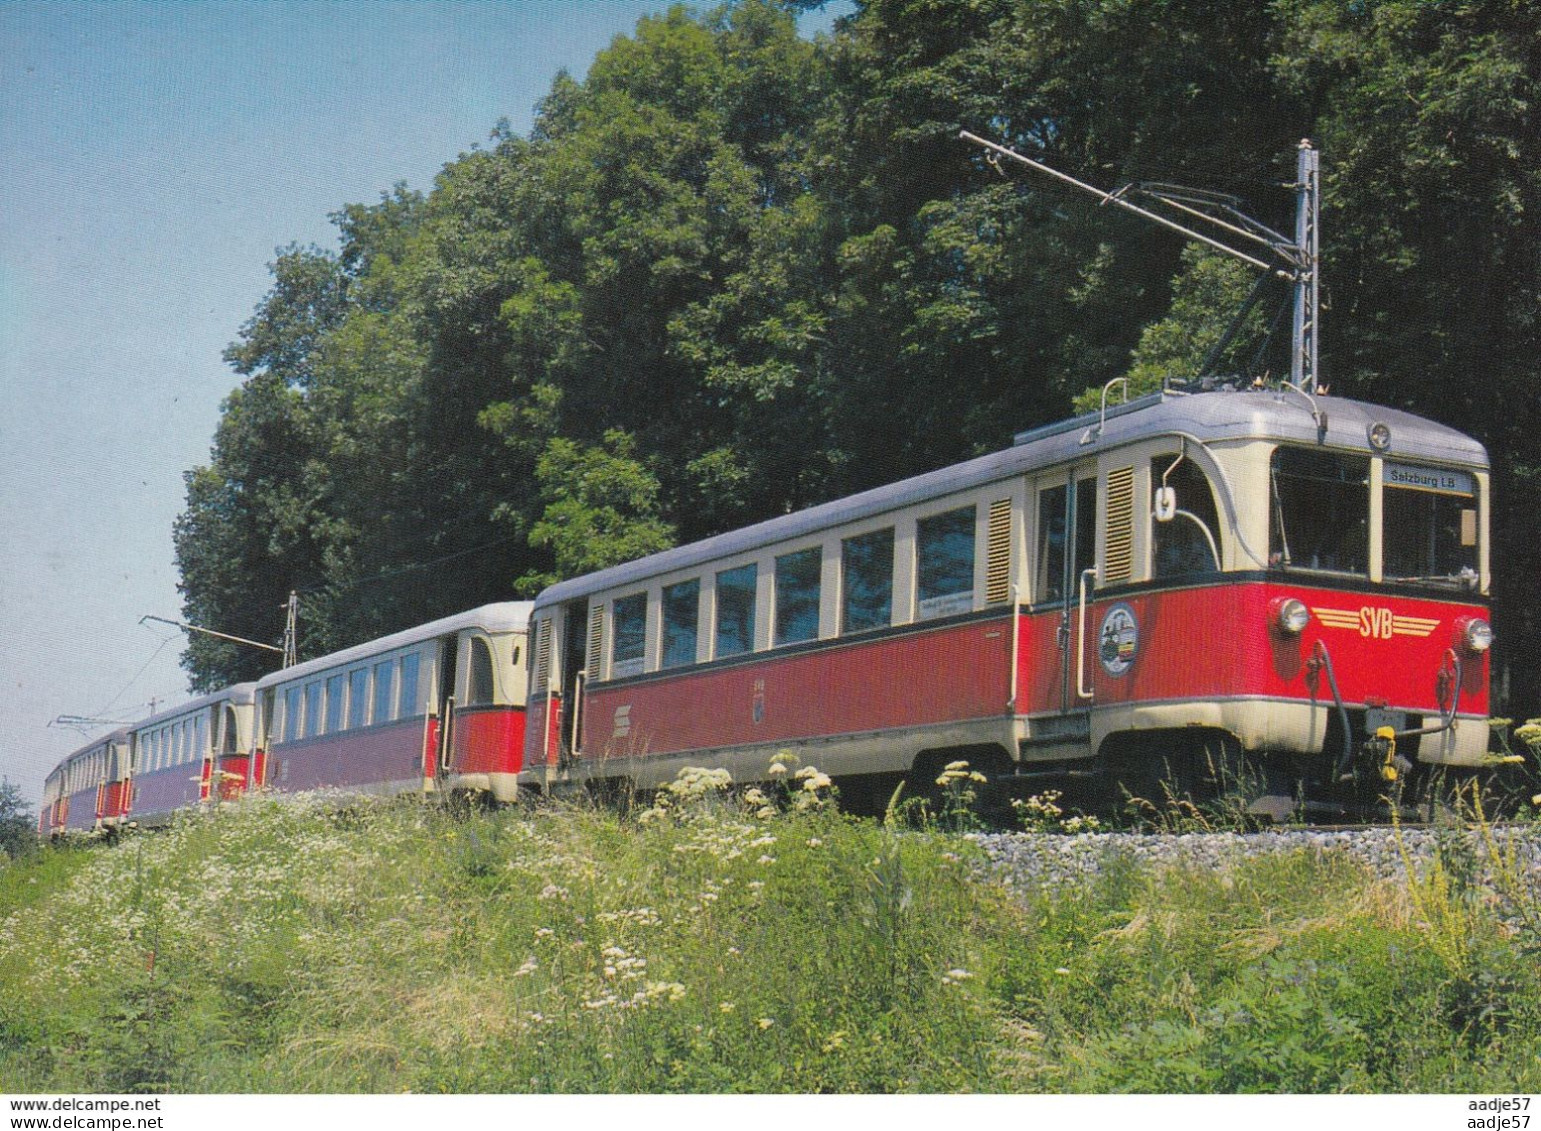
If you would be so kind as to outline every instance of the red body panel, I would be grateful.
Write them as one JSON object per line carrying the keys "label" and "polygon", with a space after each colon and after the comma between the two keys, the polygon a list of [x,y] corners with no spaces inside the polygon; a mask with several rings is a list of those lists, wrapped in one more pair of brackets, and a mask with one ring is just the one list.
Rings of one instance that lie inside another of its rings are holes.
{"label": "red body panel", "polygon": [[[1319,642],[1326,647],[1344,702],[1357,705],[1376,698],[1393,707],[1435,715],[1440,709],[1440,671],[1453,647],[1462,664],[1461,713],[1487,713],[1488,656],[1460,650],[1456,622],[1465,617],[1487,615],[1481,605],[1259,581],[1135,594],[1122,599],[1088,601],[1084,671],[1096,707],[1168,700],[1250,697],[1312,699],[1332,697],[1325,677],[1313,674],[1310,662]],[[1022,617],[1020,664],[1021,711],[1031,714],[1060,712],[1063,685],[1061,654],[1056,639],[1061,617],[1056,612]],[[1114,604],[1126,604],[1138,622],[1138,642],[1133,661],[1122,675],[1111,675],[1098,660],[1098,634],[1106,613]],[[1300,636],[1288,637],[1271,627],[1273,601],[1289,597],[1300,599],[1312,610],[1312,620]],[[1079,642],[1078,611],[1072,611],[1070,697],[1075,702],[1075,649]]]}
{"label": "red body panel", "polygon": [[1006,715],[1009,697],[1009,620],[1004,609],[996,616],[862,640],[833,642],[805,650],[767,655],[751,662],[657,676],[613,686],[592,684],[583,707],[584,750],[591,752],[660,754],[692,749],[782,742],[819,736],[917,727]]}
{"label": "red body panel", "polygon": [[104,800],[101,816],[105,819],[122,817],[129,812],[132,792],[131,783],[126,781],[107,784],[105,788]]}
{"label": "red body panel", "polygon": [[459,709],[455,711],[449,769],[450,774],[518,773],[523,766],[526,718],[524,708],[504,706],[490,706]]}
{"label": "red body panel", "polygon": [[251,783],[251,768],[253,759],[246,755],[235,755],[222,758],[219,763],[219,783],[217,789],[217,799],[221,801],[233,800],[247,790]]}
{"label": "red body panel", "polygon": [[528,709],[525,733],[524,766],[531,769],[543,766],[556,766],[559,760],[560,739],[563,705],[561,696],[542,694],[531,699]]}

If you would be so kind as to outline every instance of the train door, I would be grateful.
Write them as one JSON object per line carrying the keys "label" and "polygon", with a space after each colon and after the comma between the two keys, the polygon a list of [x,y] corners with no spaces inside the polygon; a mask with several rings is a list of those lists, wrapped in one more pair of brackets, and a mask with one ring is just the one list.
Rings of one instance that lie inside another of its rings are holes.
{"label": "train door", "polygon": [[1083,585],[1089,590],[1094,581],[1095,547],[1096,525],[1096,490],[1095,465],[1078,466],[1040,488],[1037,574],[1039,603],[1053,609],[1058,623],[1052,644],[1054,655],[1041,658],[1034,668],[1051,673],[1051,687],[1044,698],[1034,697],[1036,703],[1073,721],[1089,719],[1090,699],[1083,697],[1077,684],[1077,649],[1086,647],[1086,642],[1078,638],[1080,602]]}
{"label": "train door", "polygon": [[[582,744],[582,720],[585,689],[588,676],[587,662],[589,649],[589,606],[587,601],[575,601],[565,605],[562,637],[561,696],[564,707],[561,723],[560,755],[564,763],[580,753]],[[595,652],[597,658],[597,640]]]}

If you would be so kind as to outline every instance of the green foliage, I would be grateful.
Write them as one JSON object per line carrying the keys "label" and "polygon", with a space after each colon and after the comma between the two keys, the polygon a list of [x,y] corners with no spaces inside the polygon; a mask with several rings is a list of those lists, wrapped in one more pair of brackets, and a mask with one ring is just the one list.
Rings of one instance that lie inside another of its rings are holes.
{"label": "green foliage", "polygon": [[[1096,879],[993,882],[971,840],[850,820],[825,804],[773,806],[765,795],[735,797],[719,773],[684,772],[652,816],[555,803],[481,814],[357,797],[252,798],[113,845],[40,853],[0,871],[0,1077],[8,1091],[381,1092],[1394,1091],[1534,1090],[1541,1081],[1541,975],[1516,915],[1535,908],[1534,889],[1490,887],[1492,853],[1478,825],[1464,850],[1476,861],[1466,888],[1420,870],[1383,878],[1334,855],[1294,850],[1160,869],[1106,840]],[[785,798],[828,790],[807,767]]]}
{"label": "green foliage", "polygon": [[556,566],[554,573],[526,575],[518,587],[531,594],[561,578],[596,570],[669,548],[674,530],[657,515],[658,479],[634,457],[634,439],[617,429],[605,435],[605,446],[582,446],[561,437],[554,437],[536,465],[535,476],[547,505],[540,519],[530,528],[530,545],[551,550]]}
{"label": "green foliage", "polygon": [[0,862],[7,858],[14,858],[29,854],[38,847],[36,822],[18,787],[7,778],[0,777]]}

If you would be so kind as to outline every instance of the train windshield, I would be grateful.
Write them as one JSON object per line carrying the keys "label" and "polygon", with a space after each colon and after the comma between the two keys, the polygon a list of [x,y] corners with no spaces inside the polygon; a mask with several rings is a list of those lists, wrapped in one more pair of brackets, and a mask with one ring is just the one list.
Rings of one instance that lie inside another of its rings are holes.
{"label": "train windshield", "polygon": [[1446,587],[1475,587],[1478,579],[1478,520],[1474,478],[1469,473],[1388,463],[1383,468],[1384,506],[1384,572],[1385,580]]}
{"label": "train windshield", "polygon": [[[1281,446],[1271,461],[1270,564],[1275,568],[1369,575],[1371,467],[1369,458]],[[1475,477],[1468,472],[1388,462],[1380,463],[1382,574],[1385,581],[1442,588],[1473,588],[1478,582],[1478,518]]]}
{"label": "train windshield", "polygon": [[1282,447],[1274,452],[1271,463],[1270,564],[1280,567],[1368,576],[1369,548],[1369,458]]}

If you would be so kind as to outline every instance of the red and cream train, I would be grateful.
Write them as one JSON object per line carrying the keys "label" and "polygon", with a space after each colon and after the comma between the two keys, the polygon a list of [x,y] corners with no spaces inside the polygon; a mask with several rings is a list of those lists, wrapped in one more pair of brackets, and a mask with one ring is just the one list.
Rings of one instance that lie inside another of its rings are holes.
{"label": "red and cream train", "polygon": [[1434,766],[1473,767],[1484,761],[1488,740],[1489,462],[1481,445],[1454,430],[1401,411],[1286,389],[1161,393],[1022,434],[1007,450],[551,586],[534,601],[487,607],[269,675],[100,739],[68,758],[50,779],[40,826],[45,833],[155,817],[247,787],[489,791],[495,798],[603,784],[651,788],[689,765],[724,766],[739,781],[756,780],[785,751],[844,780],[925,780],[959,757],[999,780],[1084,768],[1134,774],[1248,756],[1281,801]]}

